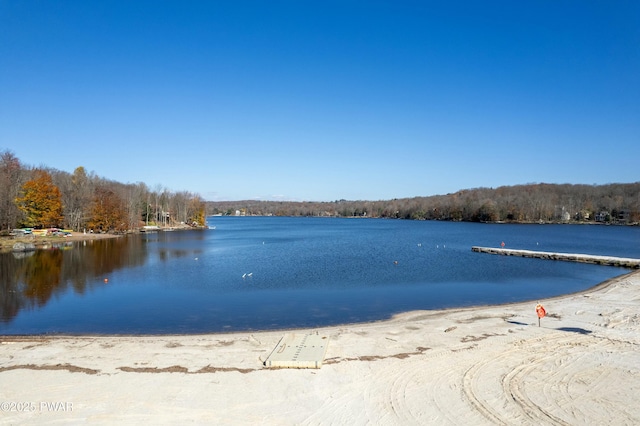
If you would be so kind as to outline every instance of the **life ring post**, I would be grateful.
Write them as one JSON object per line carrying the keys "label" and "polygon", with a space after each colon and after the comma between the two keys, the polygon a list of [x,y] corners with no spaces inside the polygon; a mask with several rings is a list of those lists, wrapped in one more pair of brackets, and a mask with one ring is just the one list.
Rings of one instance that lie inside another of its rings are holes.
{"label": "life ring post", "polygon": [[543,306],[539,303],[538,303],[535,308],[537,316],[538,316],[538,324],[540,328],[540,321],[542,317],[546,316],[546,311]]}

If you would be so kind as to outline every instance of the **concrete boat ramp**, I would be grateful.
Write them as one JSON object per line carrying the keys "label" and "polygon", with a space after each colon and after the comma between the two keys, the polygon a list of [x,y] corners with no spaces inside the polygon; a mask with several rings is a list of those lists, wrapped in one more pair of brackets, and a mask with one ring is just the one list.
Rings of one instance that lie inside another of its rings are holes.
{"label": "concrete boat ramp", "polygon": [[636,269],[640,269],[640,259],[630,258],[624,258],[608,256],[581,254],[558,253],[524,250],[516,250],[512,249],[496,248],[473,246],[472,251],[476,252],[511,256],[515,256],[544,259],[569,261],[621,267]]}

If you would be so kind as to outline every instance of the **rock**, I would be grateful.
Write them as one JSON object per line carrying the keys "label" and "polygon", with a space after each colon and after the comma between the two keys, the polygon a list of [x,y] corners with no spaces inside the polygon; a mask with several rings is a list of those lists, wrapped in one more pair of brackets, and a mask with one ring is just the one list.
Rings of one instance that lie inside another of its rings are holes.
{"label": "rock", "polygon": [[36,249],[34,244],[32,243],[26,243],[18,242],[13,245],[13,251],[16,252],[22,252],[33,251]]}

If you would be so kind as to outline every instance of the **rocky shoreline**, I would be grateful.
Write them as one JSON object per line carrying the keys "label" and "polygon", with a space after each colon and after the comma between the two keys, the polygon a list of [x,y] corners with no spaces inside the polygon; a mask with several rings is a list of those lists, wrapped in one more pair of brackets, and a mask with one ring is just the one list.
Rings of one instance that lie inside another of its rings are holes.
{"label": "rocky shoreline", "polygon": [[[78,233],[66,236],[35,236],[9,237],[0,237],[0,252],[9,252],[13,251],[16,244],[21,244],[28,248],[33,247],[33,249],[41,249],[48,248],[54,245],[68,242],[88,240],[95,240],[121,237],[121,235],[113,234],[89,234]],[[18,250],[22,252],[26,250]]]}
{"label": "rocky shoreline", "polygon": [[[0,236],[0,253],[15,251],[27,251],[41,249],[46,249],[69,242],[118,238],[131,233],[145,232],[143,230],[135,231],[130,231],[126,234],[100,233],[83,233],[79,232],[69,234],[64,236],[60,235],[54,235],[40,236],[31,234],[17,237],[13,236]],[[202,229],[207,229],[204,227],[196,227],[185,225],[154,229],[153,232],[180,231]],[[25,250],[14,250],[15,244],[21,244],[28,249]]]}

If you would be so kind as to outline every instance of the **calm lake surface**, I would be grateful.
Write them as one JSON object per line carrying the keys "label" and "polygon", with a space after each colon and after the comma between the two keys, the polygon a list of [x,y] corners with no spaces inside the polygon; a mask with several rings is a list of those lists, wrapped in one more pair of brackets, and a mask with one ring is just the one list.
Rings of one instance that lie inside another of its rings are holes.
{"label": "calm lake surface", "polygon": [[506,248],[607,255],[640,258],[640,228],[612,226],[485,224],[371,219],[260,217],[211,217],[207,219],[216,230],[161,232],[107,240],[80,242],[25,255],[0,254],[0,334],[84,333],[127,334],[196,333],[309,327],[380,320],[405,311],[536,300],[587,289],[607,279],[630,272],[621,268],[493,255],[470,252],[473,245],[499,247],[503,240]]}

